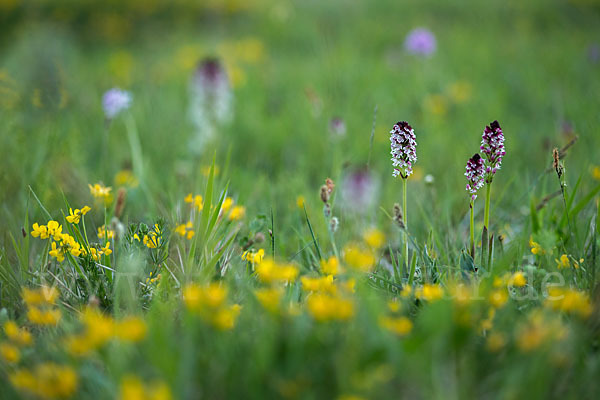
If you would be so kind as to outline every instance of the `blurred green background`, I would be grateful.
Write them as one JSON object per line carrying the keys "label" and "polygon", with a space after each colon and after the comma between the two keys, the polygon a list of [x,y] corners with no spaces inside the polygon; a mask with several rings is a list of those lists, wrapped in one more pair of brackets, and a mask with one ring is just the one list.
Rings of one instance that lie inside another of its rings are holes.
{"label": "blurred green background", "polygon": [[[328,176],[337,181],[347,171],[367,164],[375,106],[377,110],[370,169],[380,183],[381,195],[363,220],[352,219],[338,209],[342,224],[367,224],[386,217],[379,207],[389,210],[401,197],[401,183],[392,178],[388,134],[395,121],[408,120],[416,130],[419,158],[414,178],[409,184],[410,230],[424,238],[435,218],[438,231],[447,228],[448,242],[463,241],[467,229],[468,198],[463,174],[466,160],[478,149],[484,125],[498,118],[505,133],[507,154],[494,186],[493,219],[517,229],[532,196],[540,198],[558,188],[554,176],[539,179],[550,163],[552,146],[562,146],[578,134],[579,140],[565,159],[568,183],[581,176],[584,187],[592,179],[591,168],[598,163],[600,70],[600,3],[596,1],[386,1],[269,1],[265,0],[191,1],[34,1],[0,0],[0,141],[4,153],[0,160],[0,194],[3,241],[9,232],[19,232],[28,203],[33,221],[40,211],[31,204],[29,184],[50,211],[64,206],[61,190],[74,205],[89,201],[87,184],[100,181],[112,186],[115,174],[131,162],[124,122],[117,117],[108,130],[107,154],[101,155],[106,128],[101,103],[102,93],[115,86],[128,90],[134,95],[131,111],[139,130],[151,196],[133,192],[130,212],[141,219],[169,209],[191,190],[216,151],[217,163],[237,200],[248,207],[248,215],[267,214],[273,209],[282,235],[295,235],[288,225],[297,218],[296,197],[305,196],[309,212],[319,213],[318,188]],[[190,153],[188,144],[195,130],[188,116],[188,84],[197,61],[214,55],[224,62],[234,90],[233,122],[219,129],[218,139],[208,144],[200,155]],[[402,46],[407,33],[418,26],[431,30],[437,39],[437,51],[429,57],[409,54]],[[348,126],[345,138],[333,139],[328,129],[331,118],[340,116]],[[428,173],[435,179],[429,187],[422,181]]]}

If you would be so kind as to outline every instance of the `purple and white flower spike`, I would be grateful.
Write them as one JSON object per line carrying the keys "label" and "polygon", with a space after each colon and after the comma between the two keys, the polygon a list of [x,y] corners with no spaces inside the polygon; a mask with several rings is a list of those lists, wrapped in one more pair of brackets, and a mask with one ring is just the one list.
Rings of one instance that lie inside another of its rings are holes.
{"label": "purple and white flower spike", "polygon": [[467,161],[466,167],[466,171],[464,175],[468,178],[468,182],[466,186],[466,190],[471,194],[471,200],[474,201],[477,197],[477,191],[483,187],[484,183],[485,174],[485,170],[484,161],[478,153],[477,153]]}
{"label": "purple and white flower spike", "polygon": [[394,168],[393,175],[394,177],[401,176],[401,178],[405,179],[413,173],[413,164],[417,161],[416,148],[416,137],[413,129],[406,121],[402,121],[395,124],[390,132],[391,150],[392,160]]}
{"label": "purple and white flower spike", "polygon": [[102,100],[102,104],[103,108],[106,118],[110,120],[117,116],[120,113],[130,107],[132,101],[132,97],[130,92],[116,88],[112,88],[104,93]]}
{"label": "purple and white flower spike", "polygon": [[485,129],[482,136],[482,140],[480,148],[486,160],[485,165],[485,182],[489,184],[491,183],[495,174],[501,167],[502,159],[505,154],[505,148],[504,143],[505,139],[501,128],[497,120],[495,120],[488,126]]}

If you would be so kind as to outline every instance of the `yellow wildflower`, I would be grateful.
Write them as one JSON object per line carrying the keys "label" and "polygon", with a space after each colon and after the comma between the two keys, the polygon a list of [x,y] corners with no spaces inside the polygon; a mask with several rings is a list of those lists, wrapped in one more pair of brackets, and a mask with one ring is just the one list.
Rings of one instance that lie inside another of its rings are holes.
{"label": "yellow wildflower", "polygon": [[491,305],[496,308],[501,308],[508,300],[508,290],[506,289],[501,288],[499,289],[492,290],[488,298]]}
{"label": "yellow wildflower", "polygon": [[400,311],[401,309],[401,303],[398,303],[400,302],[393,300],[395,301],[391,301],[387,302],[387,306],[389,310],[393,313],[396,313]]}
{"label": "yellow wildflower", "polygon": [[112,187],[106,187],[99,183],[93,184],[95,185],[88,184],[89,189],[92,196],[96,199],[101,200],[107,205],[112,202],[112,193],[111,195]]}
{"label": "yellow wildflower", "polygon": [[374,266],[376,261],[375,257],[371,251],[363,249],[356,245],[351,243],[345,246],[343,253],[344,253],[344,260],[347,265],[355,269],[365,272],[371,271]]}
{"label": "yellow wildflower", "polygon": [[212,283],[207,286],[203,287],[193,284],[187,285],[183,290],[183,300],[189,310],[196,311],[200,311],[207,308],[215,309],[221,307],[225,302],[227,295],[227,289],[223,286],[216,283]]}
{"label": "yellow wildflower", "polygon": [[234,203],[234,200],[230,197],[226,197],[223,201],[221,207],[221,212],[226,213],[230,210]]}
{"label": "yellow wildflower", "polygon": [[533,238],[530,238],[529,243],[530,248],[531,246],[531,253],[535,255],[543,255],[546,253],[544,249],[542,248],[540,244],[534,241],[533,242]]}
{"label": "yellow wildflower", "polygon": [[327,260],[322,259],[320,262],[321,270],[324,274],[329,275],[335,276],[336,275],[340,272],[339,269],[339,262],[337,258],[338,257],[332,256]]}
{"label": "yellow wildflower", "polygon": [[241,219],[244,218],[246,211],[246,207],[237,205],[232,208],[230,213],[229,214],[228,219],[231,221],[236,221]]}
{"label": "yellow wildflower", "polygon": [[307,307],[309,312],[316,321],[323,322],[334,320],[347,320],[353,317],[354,313],[354,306],[352,302],[346,299],[321,293],[313,293],[307,300]]}
{"label": "yellow wildflower", "polygon": [[276,314],[279,312],[281,299],[282,295],[282,290],[279,288],[265,288],[261,289],[257,289],[254,293],[257,299],[264,308],[271,313]]}
{"label": "yellow wildflower", "polygon": [[259,264],[263,260],[265,253],[264,249],[259,249],[259,250],[255,252],[252,250],[243,252],[241,258],[242,260],[246,260],[254,264]]}
{"label": "yellow wildflower", "polygon": [[501,350],[505,345],[506,343],[506,339],[504,335],[500,333],[496,332],[491,332],[493,333],[490,333],[486,340],[486,346],[489,351],[493,352],[497,352]]}
{"label": "yellow wildflower", "polygon": [[113,239],[115,235],[115,231],[107,228],[105,225],[103,225],[97,229],[97,235],[99,239]]}
{"label": "yellow wildflower", "polygon": [[19,369],[10,374],[9,379],[13,386],[18,389],[46,399],[63,398],[72,396],[76,392],[78,380],[76,372],[70,366],[64,366],[53,363],[43,363],[36,366],[33,372],[25,369]]}
{"label": "yellow wildflower", "polygon": [[295,265],[286,263],[281,264],[276,262],[270,258],[264,258],[261,263],[257,265],[255,272],[259,279],[260,280],[265,283],[284,282],[294,282],[298,275],[298,269]]}
{"label": "yellow wildflower", "polygon": [[335,294],[337,289],[334,284],[332,275],[327,275],[329,276],[319,278],[301,277],[302,289],[309,292],[327,292]]}
{"label": "yellow wildflower", "polygon": [[30,307],[27,313],[28,320],[34,324],[43,325],[53,326],[57,325],[61,317],[61,312],[56,309],[40,309],[36,307]]}
{"label": "yellow wildflower", "polygon": [[541,312],[535,311],[529,316],[527,324],[522,327],[517,338],[517,345],[522,351],[527,352],[534,350],[551,340],[562,340],[568,333],[566,328],[558,318],[551,319],[545,318]]}
{"label": "yellow wildflower", "polygon": [[175,229],[175,232],[180,235],[180,236],[185,237],[189,240],[195,235],[193,224],[191,221],[186,222],[188,223],[178,225]]}
{"label": "yellow wildflower", "polygon": [[557,268],[560,269],[566,268],[570,268],[570,262],[569,258],[566,254],[562,254],[559,258],[554,260],[557,262]]}
{"label": "yellow wildflower", "polygon": [[145,337],[147,332],[147,328],[146,324],[142,318],[138,317],[131,316],[123,319],[119,321],[115,324],[115,336],[119,339],[124,341],[135,342],[139,342]]}
{"label": "yellow wildflower", "polygon": [[305,200],[304,196],[300,195],[296,198],[296,205],[299,209],[303,209],[305,205]]}
{"label": "yellow wildflower", "polygon": [[438,300],[442,298],[444,294],[443,288],[439,285],[435,284],[424,284],[423,287],[416,289],[415,296],[420,299],[423,299],[429,301],[434,301]]}
{"label": "yellow wildflower", "polygon": [[5,322],[4,326],[4,330],[7,337],[10,341],[19,345],[24,346],[30,345],[33,341],[31,333],[25,329],[19,328],[17,324],[13,321],[9,321]]}
{"label": "yellow wildflower", "polygon": [[214,327],[220,330],[229,330],[233,328],[235,324],[236,318],[240,315],[241,305],[235,304],[229,307],[218,309],[210,320]]}
{"label": "yellow wildflower", "polygon": [[17,363],[20,359],[20,352],[18,348],[12,344],[3,341],[0,345],[0,355],[4,361],[10,364]]}
{"label": "yellow wildflower", "polygon": [[413,291],[412,287],[405,284],[400,293],[401,297],[406,298],[410,297],[412,295]]}
{"label": "yellow wildflower", "polygon": [[45,239],[49,238],[49,235],[48,230],[46,225],[38,225],[38,223],[34,223],[32,227],[33,231],[31,232],[31,236],[36,238],[38,237],[41,239]]}
{"label": "yellow wildflower", "polygon": [[139,184],[139,180],[135,177],[130,169],[125,169],[120,171],[115,175],[114,180],[115,185],[120,187],[127,186],[132,188],[136,188]]}
{"label": "yellow wildflower", "polygon": [[592,170],[592,175],[595,180],[600,180],[600,166],[594,166]]}
{"label": "yellow wildflower", "polygon": [[184,198],[184,202],[190,204],[190,206],[194,207],[196,208],[198,212],[202,211],[204,206],[203,199],[204,198],[200,195],[194,195],[190,193]]}
{"label": "yellow wildflower", "polygon": [[370,247],[374,249],[378,249],[382,247],[385,241],[385,237],[383,233],[379,230],[375,228],[371,228],[363,234],[363,238],[365,242]]}
{"label": "yellow wildflower", "polygon": [[172,395],[170,389],[164,382],[156,382],[146,385],[138,378],[133,375],[127,375],[122,379],[118,399],[121,400],[172,400]]}
{"label": "yellow wildflower", "polygon": [[384,328],[399,336],[404,336],[408,334],[413,329],[413,324],[411,320],[404,316],[398,317],[390,317],[382,316],[379,320],[379,325]]}
{"label": "yellow wildflower", "polygon": [[61,239],[62,231],[62,225],[61,225],[56,221],[52,220],[48,222],[47,227],[48,235],[53,237],[54,241],[58,241]]}
{"label": "yellow wildflower", "polygon": [[69,210],[69,216],[66,217],[67,222],[71,223],[72,224],[78,224],[80,221],[81,216],[83,216],[87,214],[91,209],[89,206],[85,206],[81,209],[77,209],[73,210],[71,207]]}
{"label": "yellow wildflower", "polygon": [[585,292],[581,292],[573,289],[566,289],[554,287],[548,290],[548,297],[545,302],[545,306],[554,310],[555,310],[578,315],[584,318],[588,317],[592,313],[593,309],[589,297]]}
{"label": "yellow wildflower", "polygon": [[526,285],[527,281],[523,272],[519,271],[517,272],[516,272],[509,278],[508,285],[518,287],[522,287]]}
{"label": "yellow wildflower", "polygon": [[59,292],[56,287],[42,286],[40,288],[34,289],[24,288],[21,295],[24,301],[28,306],[49,305],[55,304],[59,296]]}

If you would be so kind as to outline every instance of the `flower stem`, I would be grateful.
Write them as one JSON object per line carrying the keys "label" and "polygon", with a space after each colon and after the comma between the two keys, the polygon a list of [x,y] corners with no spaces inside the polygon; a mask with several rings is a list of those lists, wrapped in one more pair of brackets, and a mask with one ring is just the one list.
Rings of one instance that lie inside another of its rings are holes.
{"label": "flower stem", "polygon": [[489,224],[490,204],[491,183],[491,182],[486,185],[486,199],[485,204],[484,221],[484,225],[488,230],[489,232]]}
{"label": "flower stem", "polygon": [[471,256],[474,260],[475,257],[474,250],[475,249],[474,242],[474,201],[475,200],[471,199],[470,204],[470,248]]}
{"label": "flower stem", "polygon": [[[407,271],[409,266],[408,251],[408,233],[407,228],[408,230],[407,217],[407,178],[405,178],[401,181],[403,181],[403,220],[405,232],[404,234],[405,240],[404,255],[404,259],[406,263]],[[413,280],[412,273],[414,271],[411,271],[411,276],[409,276],[409,280]]]}

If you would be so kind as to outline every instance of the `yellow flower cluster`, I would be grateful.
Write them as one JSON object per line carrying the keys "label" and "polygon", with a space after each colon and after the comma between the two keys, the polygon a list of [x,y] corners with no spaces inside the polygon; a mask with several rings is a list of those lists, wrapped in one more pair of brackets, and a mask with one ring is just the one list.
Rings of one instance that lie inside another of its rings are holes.
{"label": "yellow flower cluster", "polygon": [[523,272],[519,271],[512,274],[507,273],[502,276],[495,277],[493,283],[493,288],[488,295],[488,299],[493,308],[501,308],[507,302],[509,297],[508,286],[520,288],[527,286],[527,280]]}
{"label": "yellow flower cluster", "polygon": [[270,287],[268,288],[260,288],[255,290],[254,293],[257,299],[262,306],[269,312],[277,315],[280,311],[281,297],[282,299],[283,292],[282,288],[278,287]]}
{"label": "yellow flower cluster", "polygon": [[264,283],[269,284],[280,282],[281,283],[291,282],[295,281],[298,276],[299,272],[298,268],[294,264],[288,263],[281,263],[277,262],[271,258],[264,258],[256,267],[255,272],[259,280]]}
{"label": "yellow flower cluster", "polygon": [[426,283],[421,287],[416,288],[415,293],[416,298],[432,302],[441,299],[444,295],[444,291],[442,287],[438,284],[430,284]]}
{"label": "yellow flower cluster", "polygon": [[67,221],[72,224],[78,224],[80,221],[81,217],[87,214],[91,209],[89,206],[85,206],[81,209],[77,209],[73,210],[71,207],[69,210],[69,214],[66,218]]}
{"label": "yellow flower cluster", "polygon": [[401,303],[397,301],[391,301],[387,304],[390,315],[381,315],[378,320],[379,326],[393,333],[398,336],[405,336],[411,332],[413,327],[413,324],[411,320],[405,316],[399,315],[398,314],[401,310]]}
{"label": "yellow flower cluster", "polygon": [[529,243],[529,245],[531,249],[531,253],[535,255],[542,255],[546,254],[546,251],[542,248],[540,244],[534,241],[533,238],[530,238]]}
{"label": "yellow flower cluster", "polygon": [[61,312],[54,306],[59,296],[58,290],[54,287],[43,286],[38,289],[32,289],[24,288],[22,292],[22,297],[28,308],[27,316],[30,322],[39,325],[44,325],[53,326],[57,324],[61,317]]}
{"label": "yellow flower cluster", "polygon": [[[162,232],[158,224],[155,224],[153,228],[149,230],[147,234],[142,237],[144,238],[140,241],[147,247],[153,249],[159,247],[161,243],[162,236]],[[140,238],[138,234],[134,234],[134,238],[139,242]]]}
{"label": "yellow flower cluster", "polygon": [[343,255],[345,264],[350,267],[356,270],[364,272],[370,272],[374,268],[376,260],[372,250],[364,248],[359,245],[355,243],[351,243],[346,245],[343,251]]}
{"label": "yellow flower cluster", "polygon": [[9,341],[0,343],[0,357],[8,363],[17,363],[20,359],[20,347],[31,345],[33,341],[31,333],[27,330],[18,326],[14,321],[8,320],[4,325],[4,331],[8,340]]}
{"label": "yellow flower cluster", "polygon": [[125,169],[120,171],[115,175],[114,180],[115,185],[121,187],[125,186],[127,187],[134,188],[138,186],[140,181],[135,177],[130,169]]}
{"label": "yellow flower cluster", "polygon": [[71,367],[48,362],[36,365],[33,370],[25,369],[19,369],[9,374],[9,379],[11,383],[16,389],[35,396],[45,399],[65,398],[73,395],[77,391],[78,378],[76,373]]}
{"label": "yellow flower cluster", "polygon": [[202,211],[204,207],[203,197],[200,195],[194,195],[190,193],[184,198],[184,202],[190,204],[190,206],[195,208],[198,212]]}
{"label": "yellow flower cluster", "polygon": [[241,306],[237,304],[227,305],[227,289],[223,286],[217,283],[212,283],[206,286],[201,286],[194,284],[187,285],[183,290],[183,300],[188,310],[195,313],[199,314],[204,320],[220,330],[227,330],[231,329],[235,326],[235,322],[240,312]]}
{"label": "yellow flower cluster", "polygon": [[318,322],[337,321],[343,321],[351,319],[354,315],[354,305],[351,300],[325,293],[318,292],[310,295],[307,299],[307,308],[312,317]]}
{"label": "yellow flower cluster", "polygon": [[146,284],[148,285],[153,284],[159,281],[162,277],[162,275],[160,273],[155,276],[153,276],[153,272],[150,272],[150,276],[147,278],[146,279]]}
{"label": "yellow flower cluster", "polygon": [[[564,254],[563,254],[558,258],[560,259],[555,259],[557,266],[558,269],[567,269],[571,267],[571,261],[568,255]],[[580,265],[584,262],[584,259],[580,259],[579,261],[573,260],[573,268],[578,269],[579,269]]]}
{"label": "yellow flower cluster", "polygon": [[104,202],[105,205],[109,205],[112,202],[113,198],[111,191],[112,191],[112,187],[107,187],[99,183],[93,184],[95,185],[88,184],[89,189],[92,196],[96,199]]}
{"label": "yellow flower cluster", "polygon": [[185,237],[190,241],[195,234],[195,233],[192,221],[188,221],[187,223],[178,225],[175,229],[175,232],[180,235],[180,236]]}
{"label": "yellow flower cluster", "polygon": [[589,297],[586,293],[571,289],[553,287],[548,290],[548,297],[545,301],[545,306],[554,310],[578,315],[584,318],[588,317],[592,312],[592,306]]}
{"label": "yellow flower cluster", "polygon": [[149,384],[144,384],[137,376],[129,375],[123,378],[121,383],[118,400],[170,400],[173,398],[170,390],[167,384],[163,382],[153,382]]}
{"label": "yellow flower cluster", "polygon": [[320,262],[321,272],[326,275],[330,275],[334,276],[338,275],[341,271],[341,270],[338,258],[334,256],[331,256],[328,260],[322,259]]}
{"label": "yellow flower cluster", "polygon": [[246,208],[244,206],[237,205],[233,206],[227,218],[231,221],[235,221],[240,220],[244,218],[246,212]]}
{"label": "yellow flower cluster", "polygon": [[559,318],[549,318],[545,316],[539,310],[535,310],[529,315],[527,323],[520,329],[517,339],[517,346],[524,352],[529,352],[538,348],[546,343],[553,341],[559,341],[565,338],[568,333],[567,329]]}
{"label": "yellow flower cluster", "polygon": [[97,229],[97,235],[99,239],[105,239],[105,238],[109,240],[114,238],[115,234],[115,231],[107,228],[105,225],[103,225]]}
{"label": "yellow flower cluster", "polygon": [[371,228],[363,233],[363,239],[370,248],[377,249],[381,248],[385,242],[385,236],[382,232],[375,228]]}
{"label": "yellow flower cluster", "polygon": [[61,239],[62,230],[62,226],[57,221],[51,220],[45,225],[38,225],[38,223],[34,223],[32,227],[33,231],[31,232],[31,236],[36,238],[38,237],[41,239],[47,239],[51,237],[57,241]]}
{"label": "yellow flower cluster", "polygon": [[260,249],[256,251],[251,250],[245,251],[241,254],[241,259],[252,263],[253,264],[260,264],[262,261],[265,255],[265,253],[264,249]]}
{"label": "yellow flower cluster", "polygon": [[[38,223],[33,224],[31,233],[32,237],[38,237],[41,239],[47,239],[52,238],[51,248],[48,254],[59,262],[63,262],[67,253],[71,254],[73,257],[86,256],[87,252],[76,239],[67,233],[62,233],[62,226],[56,221],[51,220],[47,225],[38,225]],[[109,243],[107,243],[104,248],[100,249],[90,248],[90,252],[94,260],[98,261],[103,254],[109,255],[113,252],[109,248]],[[79,214],[75,213],[73,216],[78,218],[86,214],[81,210],[77,210]],[[71,219],[70,223],[78,223],[80,219],[75,220]]]}
{"label": "yellow flower cluster", "polygon": [[118,321],[94,308],[88,307],[84,311],[79,318],[85,328],[82,333],[68,337],[65,341],[65,346],[68,352],[75,356],[84,356],[101,347],[111,340],[116,339],[127,342],[137,342],[141,340],[145,337],[147,330],[146,324],[141,318],[133,316],[126,317]]}

